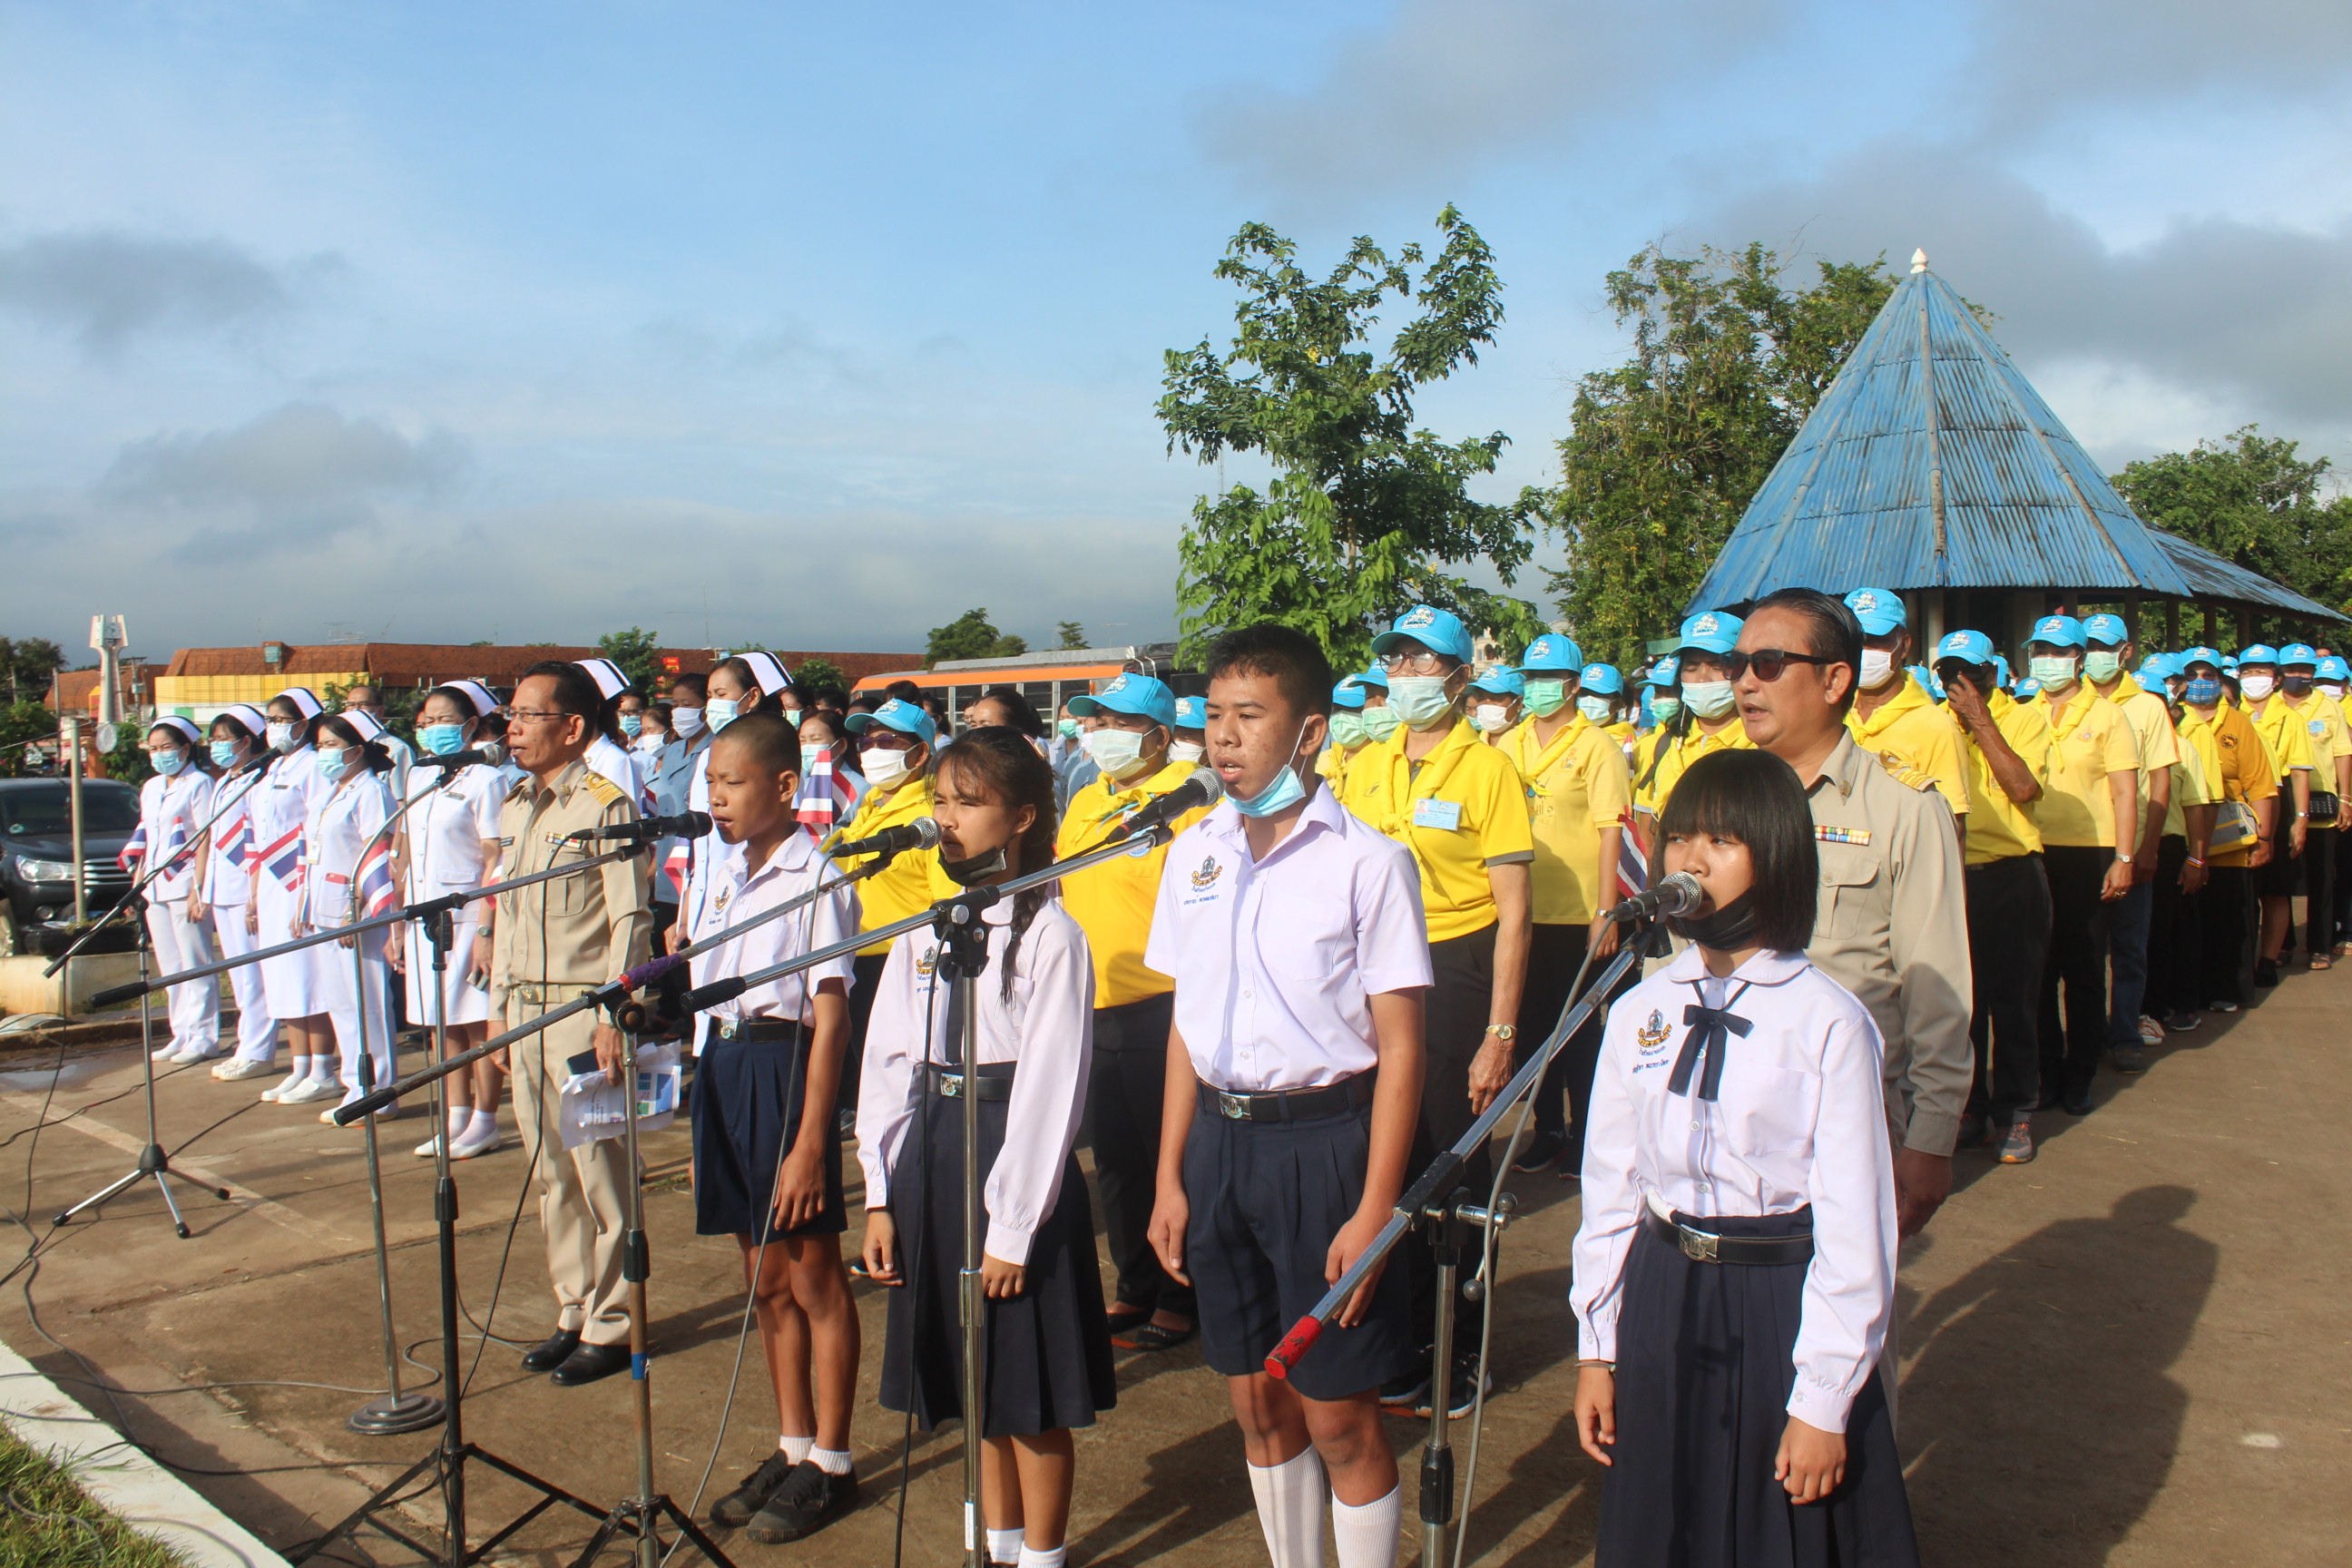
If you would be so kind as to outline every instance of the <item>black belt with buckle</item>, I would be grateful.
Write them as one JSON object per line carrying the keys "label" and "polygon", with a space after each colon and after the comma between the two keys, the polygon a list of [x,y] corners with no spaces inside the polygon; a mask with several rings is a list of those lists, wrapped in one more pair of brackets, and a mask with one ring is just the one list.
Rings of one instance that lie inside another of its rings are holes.
{"label": "black belt with buckle", "polygon": [[1809,1261],[1815,1250],[1811,1234],[1784,1237],[1727,1237],[1706,1231],[1664,1217],[1644,1205],[1642,1216],[1646,1228],[1677,1248],[1692,1260],[1705,1263],[1757,1266],[1801,1264]]}
{"label": "black belt with buckle", "polygon": [[793,1021],[763,1017],[749,1019],[723,1019],[717,1021],[715,1033],[718,1038],[745,1044],[791,1044],[804,1031],[804,1026]]}
{"label": "black belt with buckle", "polygon": [[1200,1085],[1197,1102],[1204,1112],[1232,1121],[1281,1122],[1352,1111],[1371,1101],[1377,1072],[1370,1069],[1329,1086],[1247,1093],[1222,1090],[1205,1083]]}
{"label": "black belt with buckle", "polygon": [[[974,1083],[975,1098],[982,1102],[1010,1100],[1017,1063],[980,1063]],[[961,1099],[963,1093],[964,1069],[961,1066],[932,1062],[928,1064],[933,1090],[945,1098]]]}

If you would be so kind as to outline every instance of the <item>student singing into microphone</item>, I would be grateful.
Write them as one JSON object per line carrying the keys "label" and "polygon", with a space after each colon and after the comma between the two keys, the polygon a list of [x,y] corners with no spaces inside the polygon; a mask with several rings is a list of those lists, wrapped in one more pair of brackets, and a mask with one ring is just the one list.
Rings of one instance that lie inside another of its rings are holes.
{"label": "student singing into microphone", "polygon": [[[799,1540],[854,1507],[857,1490],[848,1440],[860,1354],[860,1328],[838,1240],[847,1227],[841,1144],[835,1133],[836,1096],[847,1042],[847,992],[853,963],[846,953],[825,964],[761,984],[714,1006],[693,1095],[694,1186],[698,1235],[734,1237],[740,1251],[778,1408],[778,1449],[711,1509],[711,1519],[765,1544]],[[710,868],[715,883],[696,942],[809,893],[834,871],[796,820],[800,741],[781,714],[755,713],[734,720],[708,749],[707,790],[715,834],[730,850]],[[855,894],[845,886],[690,959],[695,984],[746,974],[848,940],[858,930]]]}
{"label": "student singing into microphone", "polygon": [[[984,1213],[982,1349],[987,1398],[974,1434],[983,1440],[983,1508],[991,1560],[1033,1568],[1061,1568],[1075,1468],[1071,1433],[1116,1403],[1116,1384],[1095,1251],[1088,1192],[1072,1153],[1089,1082],[1094,979],[1087,938],[1048,888],[1034,888],[986,910],[988,965],[974,984]],[[964,1418],[957,1282],[964,1248],[962,1028],[932,932],[917,930],[890,944],[870,1023],[857,1133],[868,1208],[863,1252],[868,1276],[891,1290],[879,1398],[887,1408],[909,1411],[927,1432],[943,1420]],[[970,731],[940,754],[935,807],[943,864],[973,886],[1001,883],[1054,862],[1054,772],[1022,734],[994,726]]]}
{"label": "student singing into microphone", "polygon": [[1819,874],[1811,810],[1795,772],[1770,752],[1732,749],[1696,759],[1664,802],[1652,879],[1688,872],[1706,889],[1702,908],[1668,924],[1691,945],[1611,1008],[1591,1105],[1570,1301],[1580,1331],[1576,1430],[1585,1451],[1604,1466],[1596,1558],[1601,1568],[1676,1563],[1790,1564],[1790,1568],[1911,1568],[1918,1560],[1887,1403],[1876,1368],[1893,1305],[1897,1224],[1877,1030],[1867,1009],[1808,961]]}

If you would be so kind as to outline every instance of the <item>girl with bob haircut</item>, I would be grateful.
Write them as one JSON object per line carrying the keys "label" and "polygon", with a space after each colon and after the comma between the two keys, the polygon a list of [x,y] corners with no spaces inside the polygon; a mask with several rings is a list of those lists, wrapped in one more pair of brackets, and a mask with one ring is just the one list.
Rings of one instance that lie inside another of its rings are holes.
{"label": "girl with bob haircut", "polygon": [[[972,1435],[982,1442],[983,1506],[990,1560],[1031,1568],[1062,1568],[1075,1467],[1071,1433],[1116,1403],[1116,1384],[1087,1189],[1072,1152],[1086,1101],[1092,1046],[1093,971],[1087,938],[1048,886],[987,907],[988,964],[975,984],[978,1092],[987,1224],[982,1267],[986,1404]],[[879,1401],[929,1430],[944,1420],[974,1418],[961,1407],[961,1342],[956,1301],[962,1255],[963,1047],[935,936],[917,930],[890,945],[869,1024],[857,1132],[868,1207],[862,1252],[869,1279],[890,1290]],[[1055,861],[1053,772],[1023,734],[1003,726],[971,731],[940,752],[934,807],[943,871],[964,887],[996,885]]]}
{"label": "girl with bob haircut", "polygon": [[1668,920],[1687,948],[1611,1007],[1592,1093],[1571,1299],[1580,1345],[1575,1417],[1582,1448],[1604,1467],[1596,1561],[1601,1568],[1694,1563],[1800,1568],[1911,1568],[1919,1561],[1878,1362],[1893,1303],[1897,1226],[1876,1028],[1864,1005],[1808,962],[1819,879],[1813,820],[1795,772],[1764,751],[1723,751],[1695,761],[1665,801],[1652,856],[1653,878],[1688,872],[1706,891],[1699,912]]}

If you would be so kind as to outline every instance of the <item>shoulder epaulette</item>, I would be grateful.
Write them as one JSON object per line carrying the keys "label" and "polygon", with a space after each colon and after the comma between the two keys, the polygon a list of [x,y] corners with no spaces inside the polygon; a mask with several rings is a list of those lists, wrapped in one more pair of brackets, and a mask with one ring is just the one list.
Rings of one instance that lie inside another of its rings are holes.
{"label": "shoulder epaulette", "polygon": [[585,774],[584,785],[600,804],[607,806],[627,798],[620,787],[604,775],[592,771]]}
{"label": "shoulder epaulette", "polygon": [[509,801],[520,801],[527,798],[531,780],[527,774],[524,779],[514,784],[504,799]]}
{"label": "shoulder epaulette", "polygon": [[1881,752],[1876,754],[1885,771],[1899,783],[1921,792],[1932,792],[1937,788],[1937,781],[1932,776],[1891,753]]}

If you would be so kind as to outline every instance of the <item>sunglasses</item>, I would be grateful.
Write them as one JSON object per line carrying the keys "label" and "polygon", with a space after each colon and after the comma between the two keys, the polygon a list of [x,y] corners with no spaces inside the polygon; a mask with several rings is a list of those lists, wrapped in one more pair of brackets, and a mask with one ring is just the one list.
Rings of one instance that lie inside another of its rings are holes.
{"label": "sunglasses", "polygon": [[1767,683],[1779,680],[1790,662],[1801,662],[1822,667],[1847,662],[1841,658],[1769,648],[1748,652],[1734,650],[1719,656],[1730,679],[1736,681],[1751,668],[1759,680]]}

